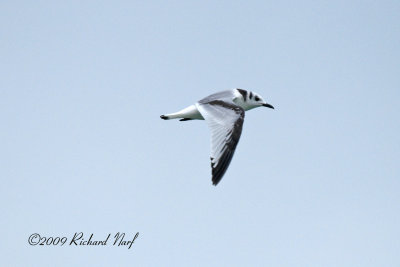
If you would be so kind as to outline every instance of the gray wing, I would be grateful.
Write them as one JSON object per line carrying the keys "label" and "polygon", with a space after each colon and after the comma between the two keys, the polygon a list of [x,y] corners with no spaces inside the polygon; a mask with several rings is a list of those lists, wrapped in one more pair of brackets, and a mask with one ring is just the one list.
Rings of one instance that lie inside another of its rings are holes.
{"label": "gray wing", "polygon": [[219,100],[215,100],[204,104],[198,103],[196,104],[197,108],[206,121],[211,131],[211,157],[212,179],[213,184],[217,185],[225,173],[231,161],[241,135],[245,113],[243,109],[237,105]]}
{"label": "gray wing", "polygon": [[212,101],[219,100],[226,102],[235,104],[233,103],[233,99],[235,98],[234,90],[225,90],[227,91],[222,91],[208,96],[198,101],[201,104],[206,104]]}

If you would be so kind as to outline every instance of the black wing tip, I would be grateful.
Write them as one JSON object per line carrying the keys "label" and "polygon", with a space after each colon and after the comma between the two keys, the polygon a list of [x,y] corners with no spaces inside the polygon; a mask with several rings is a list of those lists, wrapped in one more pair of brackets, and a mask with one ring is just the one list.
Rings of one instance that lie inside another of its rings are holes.
{"label": "black wing tip", "polygon": [[220,181],[223,178],[221,177],[217,177],[217,175],[213,172],[215,171],[214,167],[214,163],[212,163],[212,162],[214,158],[212,157],[210,157],[211,162],[212,176],[212,185],[217,186]]}
{"label": "black wing tip", "polygon": [[222,173],[222,176],[219,172],[218,174],[212,176],[212,185],[217,186],[222,179],[224,175],[224,173]]}
{"label": "black wing tip", "polygon": [[213,176],[212,179],[212,184],[213,186],[217,186],[220,181],[222,180],[222,177],[217,177]]}
{"label": "black wing tip", "polygon": [[[225,173],[226,169],[224,168],[225,166],[221,168],[221,167],[214,168],[214,166],[212,166],[212,182],[215,187],[222,179]],[[226,168],[228,167],[227,165]]]}
{"label": "black wing tip", "polygon": [[159,117],[164,120],[168,120],[169,119],[168,116],[162,115]]}

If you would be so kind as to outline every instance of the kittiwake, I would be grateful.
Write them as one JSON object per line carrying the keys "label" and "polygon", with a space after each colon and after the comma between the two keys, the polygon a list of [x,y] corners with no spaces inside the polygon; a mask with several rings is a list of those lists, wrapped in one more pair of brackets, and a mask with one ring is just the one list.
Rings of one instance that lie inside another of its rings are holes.
{"label": "kittiwake", "polygon": [[211,154],[212,182],[215,186],[219,183],[226,171],[231,161],[240,138],[242,130],[245,115],[245,111],[262,106],[274,109],[274,107],[266,102],[259,94],[242,89],[236,88],[237,89],[228,90],[216,93],[202,99],[196,103],[178,112],[159,116],[164,120],[175,119],[180,119],[180,121],[195,120],[205,120],[211,131]]}

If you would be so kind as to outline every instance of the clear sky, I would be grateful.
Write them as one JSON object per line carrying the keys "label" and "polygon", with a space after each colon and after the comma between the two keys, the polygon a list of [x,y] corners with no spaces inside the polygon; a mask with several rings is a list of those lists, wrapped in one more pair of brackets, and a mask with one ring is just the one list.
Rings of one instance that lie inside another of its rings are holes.
{"label": "clear sky", "polygon": [[[1,263],[5,266],[356,266],[400,266],[400,103],[400,1],[349,1],[1,1],[0,6],[0,151]],[[204,121],[162,121],[158,115],[177,111],[212,93],[236,87],[254,90],[275,106],[275,110],[258,108],[246,113],[242,136],[229,169],[217,187],[211,186],[210,153],[210,133]],[[29,246],[28,237],[34,233],[49,237],[67,237],[68,244],[75,232],[83,232],[87,239],[92,232],[97,240],[104,239],[110,233],[124,232],[131,239],[140,232],[132,248],[108,246]]]}

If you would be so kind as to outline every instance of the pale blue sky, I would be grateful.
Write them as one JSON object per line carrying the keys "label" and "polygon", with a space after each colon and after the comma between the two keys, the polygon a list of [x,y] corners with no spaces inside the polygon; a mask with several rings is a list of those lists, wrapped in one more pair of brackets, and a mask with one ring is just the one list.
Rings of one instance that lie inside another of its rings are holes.
{"label": "pale blue sky", "polygon": [[[64,1],[3,1],[0,5],[0,113],[1,237],[2,265],[7,266],[362,266],[400,266],[400,119],[400,1],[392,1]],[[212,187],[209,157],[209,131],[204,121],[184,122],[160,120],[159,115],[181,109],[212,93],[235,87],[248,89],[259,93],[277,109],[255,109],[246,114],[243,133],[230,167],[219,185]],[[131,249],[115,247],[31,247],[27,241],[32,232],[47,236],[71,236],[80,231],[101,238],[109,233],[124,232],[131,236],[141,232]]]}

